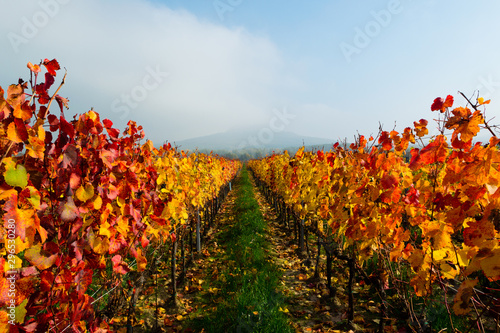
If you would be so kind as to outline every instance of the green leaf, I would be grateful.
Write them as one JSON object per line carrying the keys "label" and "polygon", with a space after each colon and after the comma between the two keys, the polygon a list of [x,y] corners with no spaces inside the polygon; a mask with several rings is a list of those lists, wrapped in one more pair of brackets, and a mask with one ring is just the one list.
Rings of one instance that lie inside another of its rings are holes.
{"label": "green leaf", "polygon": [[15,313],[16,323],[24,323],[25,319],[25,316],[27,312],[26,307],[28,300],[29,299],[25,299],[20,305],[15,308]]}
{"label": "green leaf", "polygon": [[17,167],[11,167],[10,169],[8,164],[6,171],[4,175],[4,178],[7,184],[13,187],[19,187],[24,188],[27,186],[28,180],[26,168],[22,165],[17,165]]}

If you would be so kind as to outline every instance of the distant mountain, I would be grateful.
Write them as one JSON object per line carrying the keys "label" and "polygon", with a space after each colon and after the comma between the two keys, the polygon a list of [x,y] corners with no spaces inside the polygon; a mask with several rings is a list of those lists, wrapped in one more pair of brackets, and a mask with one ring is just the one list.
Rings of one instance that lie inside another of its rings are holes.
{"label": "distant mountain", "polygon": [[195,138],[175,142],[175,145],[184,150],[220,150],[233,151],[253,149],[272,149],[281,150],[293,147],[299,147],[304,145],[309,146],[328,147],[335,142],[334,140],[322,138],[303,136],[288,132],[274,132],[267,128],[264,129],[236,130]]}

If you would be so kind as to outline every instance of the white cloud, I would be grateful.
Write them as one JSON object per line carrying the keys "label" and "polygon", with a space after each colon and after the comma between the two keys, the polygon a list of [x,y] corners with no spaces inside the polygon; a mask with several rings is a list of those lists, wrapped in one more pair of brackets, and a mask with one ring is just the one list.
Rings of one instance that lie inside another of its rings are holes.
{"label": "white cloud", "polygon": [[[144,1],[135,0],[119,1],[84,1],[41,0],[37,1],[10,2],[2,6],[10,15],[0,22],[0,30],[8,32],[1,37],[4,48],[0,60],[4,64],[10,64],[7,75],[2,75],[2,86],[16,82],[18,77],[26,78],[28,61],[36,62],[44,58],[56,58],[68,71],[67,83],[60,94],[70,98],[69,114],[82,113],[93,107],[104,118],[110,118],[121,130],[130,118],[145,126],[146,135],[157,143],[210,134],[243,124],[264,122],[272,110],[275,89],[284,65],[277,47],[267,38],[253,35],[242,28],[230,29],[213,23],[201,21],[187,11],[176,11]],[[9,31],[25,39],[13,48],[8,35]],[[33,24],[37,31],[27,35],[29,24]],[[44,15],[48,18],[47,22],[36,20]],[[159,72],[155,79],[151,72]]]}

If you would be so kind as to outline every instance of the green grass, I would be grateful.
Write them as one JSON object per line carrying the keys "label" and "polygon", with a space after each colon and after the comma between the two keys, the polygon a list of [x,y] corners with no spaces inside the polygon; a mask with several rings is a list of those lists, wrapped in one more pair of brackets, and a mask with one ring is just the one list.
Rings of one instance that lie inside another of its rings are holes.
{"label": "green grass", "polygon": [[268,247],[264,237],[267,231],[266,225],[253,192],[246,168],[244,168],[237,182],[237,196],[234,209],[235,219],[233,224],[222,229],[218,237],[218,241],[225,248],[225,252],[214,260],[222,262],[215,282],[211,282],[207,287],[218,288],[217,292],[205,295],[206,308],[212,308],[214,311],[204,311],[199,313],[200,317],[192,322],[191,328],[197,331],[203,329],[208,332],[292,332],[285,314],[279,311],[280,307],[284,308],[283,297],[278,291],[279,271],[275,265],[267,260],[266,251]]}

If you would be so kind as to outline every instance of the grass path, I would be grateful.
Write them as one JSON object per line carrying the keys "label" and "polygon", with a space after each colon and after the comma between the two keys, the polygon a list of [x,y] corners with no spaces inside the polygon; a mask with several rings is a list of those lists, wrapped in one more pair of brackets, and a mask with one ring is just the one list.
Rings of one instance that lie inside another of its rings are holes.
{"label": "grass path", "polygon": [[270,256],[270,246],[266,238],[268,228],[260,210],[246,169],[244,168],[237,180],[232,195],[228,199],[225,209],[221,214],[217,228],[219,230],[207,248],[214,250],[205,261],[204,274],[201,279],[203,290],[192,303],[197,303],[198,308],[182,326],[190,328],[184,331],[225,332],[292,332],[287,315],[282,311],[285,307],[283,297],[279,289],[281,273]]}

